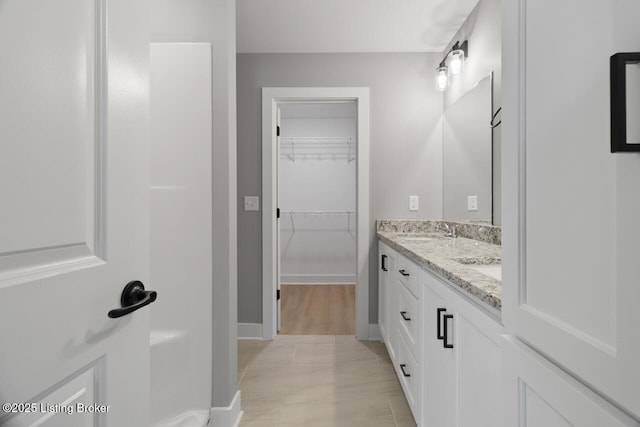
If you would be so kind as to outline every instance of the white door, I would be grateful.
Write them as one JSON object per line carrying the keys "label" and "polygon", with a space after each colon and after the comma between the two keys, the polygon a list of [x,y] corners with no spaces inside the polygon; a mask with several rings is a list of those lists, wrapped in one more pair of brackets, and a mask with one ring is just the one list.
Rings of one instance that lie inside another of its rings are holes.
{"label": "white door", "polygon": [[106,316],[110,310],[120,308],[121,291],[129,281],[140,280],[151,289],[148,279],[149,234],[148,105],[148,5],[147,1],[103,0],[0,0],[0,402],[0,426],[65,426],[141,427],[149,425],[149,307],[116,319]]}

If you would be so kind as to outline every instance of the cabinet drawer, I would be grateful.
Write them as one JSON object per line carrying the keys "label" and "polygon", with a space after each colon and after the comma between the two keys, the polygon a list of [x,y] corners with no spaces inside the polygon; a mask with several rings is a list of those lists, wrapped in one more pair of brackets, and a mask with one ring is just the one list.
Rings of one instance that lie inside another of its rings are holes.
{"label": "cabinet drawer", "polygon": [[397,276],[401,282],[407,286],[407,287],[415,296],[419,296],[418,279],[418,268],[416,264],[409,260],[404,256],[398,255],[397,260]]}
{"label": "cabinet drawer", "polygon": [[418,327],[420,321],[419,305],[418,300],[408,289],[404,284],[400,284],[399,287],[397,319],[398,327],[414,357],[418,357],[417,345]]}
{"label": "cabinet drawer", "polygon": [[398,358],[396,364],[396,370],[407,400],[415,420],[419,420],[418,394],[420,381],[419,366],[416,360],[409,349],[403,337],[401,335],[398,340]]}

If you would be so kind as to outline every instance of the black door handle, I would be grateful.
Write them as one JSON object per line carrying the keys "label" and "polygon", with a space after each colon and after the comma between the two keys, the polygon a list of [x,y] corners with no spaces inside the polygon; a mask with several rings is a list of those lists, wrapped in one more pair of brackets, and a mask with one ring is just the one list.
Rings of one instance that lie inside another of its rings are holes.
{"label": "black door handle", "polygon": [[122,308],[110,310],[108,313],[108,318],[118,318],[126,315],[154,302],[157,297],[157,292],[153,291],[145,290],[143,283],[136,280],[137,281],[132,281],[127,284],[122,292],[121,301]]}
{"label": "black door handle", "polygon": [[400,364],[400,368],[402,372],[404,377],[410,377],[411,375],[405,371],[406,364]]}
{"label": "black door handle", "polygon": [[437,308],[437,339],[439,340],[443,340],[444,336],[441,332],[441,322],[442,312],[446,312],[446,308]]}
{"label": "black door handle", "polygon": [[444,328],[443,346],[444,348],[453,349],[454,345],[448,343],[448,326],[447,328],[448,323],[448,319],[453,319],[454,316],[451,314],[446,314],[443,316]]}
{"label": "black door handle", "polygon": [[400,313],[402,317],[405,321],[409,321],[412,319],[406,316],[407,312],[405,311],[401,311]]}
{"label": "black door handle", "polygon": [[381,269],[384,271],[388,271],[386,265],[386,261],[387,255],[383,255],[385,254],[381,255]]}
{"label": "black door handle", "polygon": [[411,275],[405,271],[407,270],[402,269],[398,271],[400,272],[400,274],[406,277]]}

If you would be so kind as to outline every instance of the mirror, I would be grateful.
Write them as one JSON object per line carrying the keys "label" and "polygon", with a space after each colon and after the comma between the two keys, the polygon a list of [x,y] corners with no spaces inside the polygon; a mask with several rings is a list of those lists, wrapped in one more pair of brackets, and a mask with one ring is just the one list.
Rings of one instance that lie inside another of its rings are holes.
{"label": "mirror", "polygon": [[443,219],[454,221],[473,221],[494,223],[494,206],[493,188],[494,184],[492,126],[492,73],[481,80],[471,89],[443,112]]}

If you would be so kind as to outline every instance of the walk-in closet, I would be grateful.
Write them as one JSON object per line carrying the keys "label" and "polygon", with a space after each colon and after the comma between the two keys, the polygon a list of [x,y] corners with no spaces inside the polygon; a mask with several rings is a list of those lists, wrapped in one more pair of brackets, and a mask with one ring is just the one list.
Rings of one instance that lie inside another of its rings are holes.
{"label": "walk-in closet", "polygon": [[357,110],[354,102],[323,102],[319,103],[284,103],[280,105],[280,128],[278,174],[278,205],[280,209],[280,236],[281,334],[354,334],[355,317],[356,245],[356,124]]}

